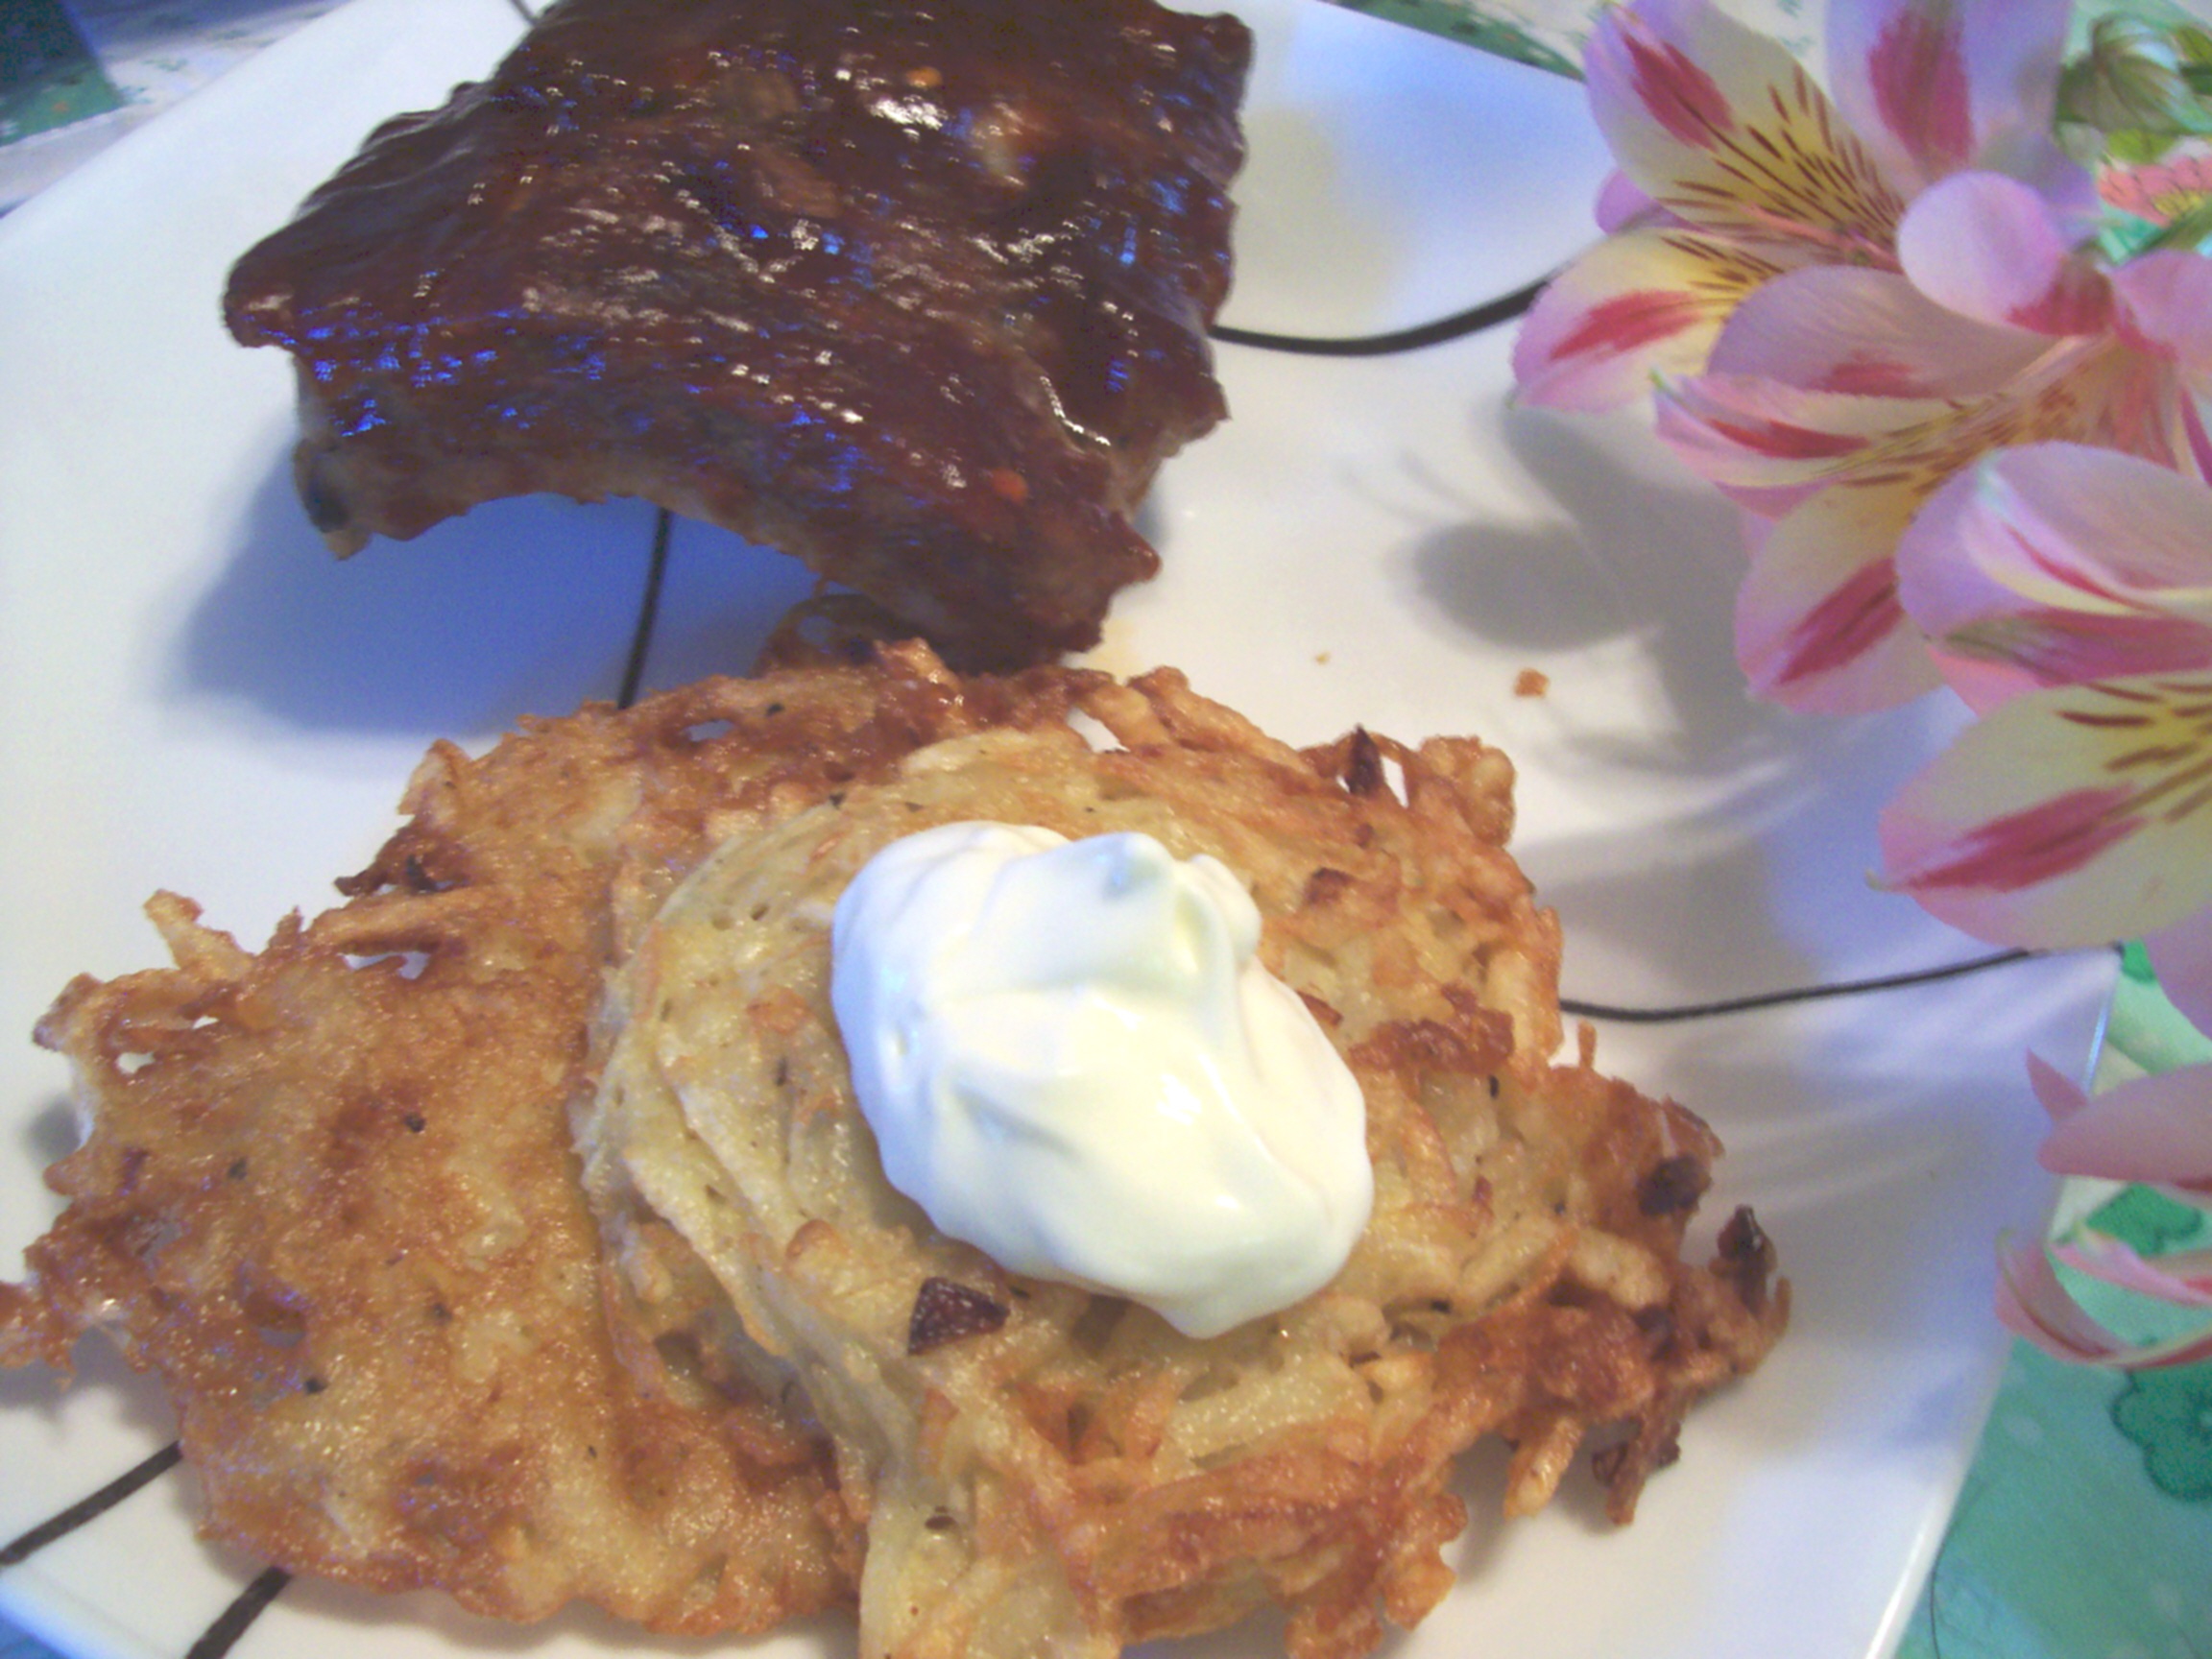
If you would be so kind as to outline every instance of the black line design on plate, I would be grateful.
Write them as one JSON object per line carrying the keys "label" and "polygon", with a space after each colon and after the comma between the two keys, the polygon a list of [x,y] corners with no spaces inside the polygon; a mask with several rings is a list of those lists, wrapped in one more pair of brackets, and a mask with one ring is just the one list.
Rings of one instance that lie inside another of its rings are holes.
{"label": "black line design on plate", "polygon": [[523,0],[509,0],[512,9],[518,13],[525,23],[534,26],[538,20],[538,12]]}
{"label": "black line design on plate", "polygon": [[35,1526],[0,1549],[0,1568],[13,1566],[53,1542],[84,1526],[176,1466],[182,1456],[179,1443],[171,1442],[121,1476],[44,1522]]}
{"label": "black line design on plate", "polygon": [[1857,980],[1792,988],[1701,1003],[1651,1008],[1623,1007],[1562,998],[1559,1005],[1563,1015],[1635,1023],[1656,1023],[1692,1021],[1815,1000],[1877,993],[1960,977],[2043,956],[2044,952],[2016,949],[1934,968]]}
{"label": "black line design on plate", "polygon": [[1413,350],[1479,332],[1525,314],[1551,279],[1549,273],[1525,287],[1434,322],[1386,333],[1366,336],[1328,338],[1286,335],[1216,325],[1208,331],[1216,341],[1296,354],[1351,357],[1376,356]]}
{"label": "black line design on plate", "polygon": [[244,1589],[187,1651],[185,1659],[223,1659],[289,1583],[292,1575],[283,1568],[268,1567]]}
{"label": "black line design on plate", "polygon": [[617,697],[617,706],[626,709],[636,702],[654,634],[666,569],[673,517],[666,508],[658,509],[644,589],[630,650]]}

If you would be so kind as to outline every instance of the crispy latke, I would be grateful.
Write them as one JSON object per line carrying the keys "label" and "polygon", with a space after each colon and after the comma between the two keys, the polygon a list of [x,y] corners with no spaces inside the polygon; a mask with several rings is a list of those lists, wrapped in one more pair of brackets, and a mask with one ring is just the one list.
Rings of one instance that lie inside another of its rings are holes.
{"label": "crispy latke", "polygon": [[291,919],[258,957],[198,923],[196,907],[167,893],[149,905],[178,966],[105,983],[80,978],[38,1027],[75,1064],[91,1139],[49,1174],[72,1205],[29,1254],[36,1278],[27,1291],[0,1286],[0,1362],[63,1364],[81,1329],[113,1320],[130,1359],[161,1375],[205,1496],[205,1531],[283,1566],[385,1591],[437,1585],[478,1613],[536,1619],[579,1597],[660,1630],[760,1629],[850,1596],[846,1526],[818,1440],[754,1398],[708,1392],[671,1377],[619,1283],[604,1272],[565,1129],[566,1098],[580,1086],[607,902],[581,858],[513,847],[466,812],[460,830],[482,877],[445,891],[376,893],[303,927]]}
{"label": "crispy latke", "polygon": [[757,1630],[850,1597],[853,1551],[818,1438],[754,1398],[672,1374],[619,1282],[605,1272],[567,1136],[568,1099],[580,1088],[609,934],[610,836],[637,796],[635,734],[600,715],[521,737],[481,764],[442,747],[417,774],[409,801],[417,816],[349,903],[304,926],[292,917],[257,957],[196,922],[196,907],[169,894],[150,904],[177,967],[67,988],[37,1032],[73,1060],[91,1137],[48,1178],[72,1203],[30,1256],[34,1284],[0,1289],[0,1361],[62,1364],[83,1328],[112,1322],[132,1363],[157,1371],[178,1409],[183,1450],[203,1479],[206,1532],[286,1567],[385,1591],[437,1585],[478,1613],[535,1619],[578,1597],[660,1630]]}
{"label": "crispy latke", "polygon": [[[567,1138],[571,1095],[591,1091],[589,1034],[614,941],[737,821],[756,824],[887,768],[919,744],[981,727],[1058,718],[1073,682],[1058,672],[959,687],[929,659],[905,655],[886,668],[708,681],[620,712],[603,706],[527,726],[479,759],[440,743],[417,771],[401,808],[412,816],[365,872],[339,884],[351,901],[308,924],[291,918],[258,956],[199,924],[190,902],[163,894],[149,906],[178,965],[65,990],[37,1033],[73,1061],[87,1142],[48,1173],[69,1207],[29,1253],[30,1284],[0,1286],[0,1365],[66,1364],[81,1334],[104,1326],[167,1387],[202,1486],[207,1533],[293,1570],[387,1591],[435,1585],[483,1614],[532,1619],[579,1597],[661,1630],[754,1630],[852,1597],[860,1543],[812,1426],[772,1408],[713,1340],[728,1305],[674,1238],[641,1239],[632,1273],[657,1260],[650,1314],[603,1262]],[[807,657],[796,624],[777,649]],[[838,646],[866,655],[854,622]]]}
{"label": "crispy latke", "polygon": [[[1116,1652],[1124,1643],[1216,1627],[1271,1599],[1286,1606],[1299,1659],[1358,1655],[1427,1612],[1452,1582],[1438,1550],[1467,1519],[1446,1485],[1454,1456],[1486,1434],[1512,1444],[1506,1509],[1540,1507],[1593,1431],[1618,1426],[1598,1465],[1623,1522],[1695,1397],[1759,1362],[1787,1316],[1764,1238],[1743,1214],[1709,1269],[1681,1262],[1681,1240],[1719,1142],[1694,1116],[1575,1065],[1555,1066],[1557,928],[1507,854],[1511,768],[1476,739],[1437,737],[1414,749],[1360,733],[1301,755],[1160,671],[1126,686],[1090,675],[1056,682],[1121,745],[1098,752],[1067,721],[1033,721],[918,745],[891,777],[802,797],[733,831],[651,922],[609,1011],[622,1024],[578,1140],[619,1256],[670,1224],[715,1272],[752,1340],[793,1368],[833,1438],[846,1500],[867,1520],[861,1653],[925,1659]],[[1142,829],[1183,856],[1209,852],[1247,880],[1265,921],[1262,959],[1309,1000],[1362,1084],[1378,1188],[1373,1221],[1334,1284],[1278,1315],[1199,1341],[1127,1301],[1014,1276],[943,1234],[888,1184],[853,1094],[828,995],[830,916],[838,894],[872,854],[902,834],[962,819],[996,819],[1080,834]]]}
{"label": "crispy latke", "polygon": [[185,1453],[203,1479],[208,1533],[289,1568],[384,1590],[438,1585],[477,1612],[530,1619],[578,1597],[661,1630],[757,1629],[850,1597],[857,1546],[818,1439],[695,1349],[710,1320],[665,1284],[655,1315],[686,1320],[676,1333],[642,1318],[619,1278],[605,1272],[567,1137],[570,1094],[589,1092],[589,1035],[612,945],[622,848],[637,848],[643,875],[620,886],[648,907],[674,869],[712,845],[711,813],[798,790],[804,800],[968,719],[957,692],[925,676],[851,673],[702,685],[621,713],[601,707],[528,728],[479,760],[441,744],[418,770],[403,805],[413,815],[338,907],[306,926],[292,918],[257,957],[196,923],[193,905],[165,894],[150,906],[178,966],[66,989],[38,1032],[73,1061],[90,1139],[48,1175],[70,1206],[29,1255],[33,1282],[0,1288],[0,1363],[63,1365],[83,1330],[111,1326],[134,1364],[157,1372],[177,1406]]}
{"label": "crispy latke", "polygon": [[[1443,1481],[1453,1456],[1488,1432],[1515,1443],[1506,1507],[1538,1506],[1597,1425],[1623,1426],[1598,1460],[1623,1520],[1695,1398],[1762,1358],[1786,1314],[1761,1237],[1740,1219],[1710,1269],[1684,1267],[1678,1246],[1719,1144],[1691,1114],[1548,1057],[1557,1045],[1555,928],[1507,856],[1510,767],[1471,738],[1405,747],[1359,733],[1301,755],[1160,673],[1129,685],[1064,667],[963,681],[912,644],[859,665],[798,667],[532,724],[478,759],[440,744],[409,786],[406,823],[332,910],[249,955],[169,895],[152,904],[177,967],[67,988],[39,1031],[76,1064],[90,1138],[49,1174],[69,1208],[31,1253],[32,1283],[0,1288],[0,1364],[65,1364],[80,1334],[104,1324],[174,1398],[214,1534],[290,1568],[384,1589],[436,1584],[479,1612],[531,1618],[579,1597],[662,1630],[755,1629],[851,1596],[864,1547],[867,1651],[994,1654],[1049,1630],[1094,1651],[1286,1602],[1300,1655],[1355,1654],[1423,1613],[1451,1582],[1437,1551],[1465,1522]],[[1118,1301],[1009,1278],[882,1188],[822,1001],[828,901],[867,846],[943,817],[995,812],[1067,829],[1147,827],[1180,852],[1210,849],[1255,883],[1270,964],[1315,1001],[1365,1088],[1380,1183],[1376,1223],[1335,1285],[1274,1320],[1196,1344]],[[721,1145],[739,1110],[765,1132],[758,1157],[653,1137],[636,1116],[667,1106],[652,1034],[603,984],[629,958],[628,994],[666,978],[703,904],[736,879],[760,883],[761,913],[730,912],[767,978],[696,1029],[749,1071],[708,1087]],[[596,1231],[565,1118],[590,1131]],[[1087,714],[1124,746],[1094,754],[1070,722]],[[621,1098],[592,1090],[617,1040]],[[729,1203],[699,1223],[709,1164]],[[708,869],[660,924],[670,892]]]}

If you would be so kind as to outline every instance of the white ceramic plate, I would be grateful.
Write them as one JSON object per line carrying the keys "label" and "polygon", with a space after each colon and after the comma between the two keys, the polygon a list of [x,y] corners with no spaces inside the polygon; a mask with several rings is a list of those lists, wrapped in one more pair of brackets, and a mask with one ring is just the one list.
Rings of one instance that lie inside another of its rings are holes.
{"label": "white ceramic plate", "polygon": [[[517,715],[613,692],[646,563],[649,512],[519,500],[336,565],[292,501],[287,364],[230,345],[217,320],[225,270],[389,112],[426,106],[493,62],[518,27],[504,0],[359,0],[256,59],[0,225],[0,1273],[55,1212],[36,1171],[72,1141],[62,1067],[22,1038],[69,975],[151,966],[158,947],[137,905],[159,885],[199,897],[212,922],[256,944],[284,910],[320,907],[385,835],[404,776],[434,735],[484,744]],[[1741,562],[1730,512],[1677,472],[1636,425],[1566,421],[1510,408],[1503,330],[1412,354],[1346,362],[1222,349],[1234,421],[1167,467],[1146,517],[1166,574],[1121,599],[1099,661],[1126,670],[1166,661],[1286,738],[1472,730],[1504,745],[1524,770],[1521,855],[1568,924],[1570,993],[1611,1002],[1677,1002],[1932,965],[1978,950],[1866,883],[1873,807],[1943,733],[1938,709],[1852,724],[1795,719],[1746,702],[1730,657],[1728,609]],[[1601,1060],[1706,1112],[1733,1146],[1711,1212],[1755,1201],[1797,1286],[1796,1327],[1762,1375],[1701,1409],[1630,1530],[1608,1530],[1585,1482],[1534,1523],[1495,1525],[1496,1460],[1475,1460],[1460,1590],[1398,1652],[1662,1659],[1865,1659],[1894,1643],[1968,1458],[2003,1347],[1988,1314],[1993,1233],[2039,1208],[2023,1049],[2077,1064],[2086,1052],[2107,969],[2081,960],[2032,965],[1920,990],[1604,1037]],[[1579,247],[1605,159],[1575,85],[1308,0],[1250,0],[1261,41],[1232,323],[1328,336],[1407,325],[1522,285]],[[180,1659],[257,1569],[193,1538],[190,1476],[178,1473],[0,1575],[0,1609],[69,1653]],[[0,1541],[109,1479],[170,1437],[160,1395],[90,1342],[77,1389],[38,1373],[0,1376]],[[525,1631],[466,1619],[428,1595],[386,1599],[300,1582],[246,1634],[240,1655],[693,1652],[578,1613]],[[790,564],[698,527],[680,527],[652,682],[735,666],[805,579]],[[825,1621],[763,1645],[778,1659],[851,1653],[851,1634]],[[1263,1623],[1197,1646],[1219,1655],[1280,1652]],[[1515,695],[1522,668],[1550,676],[1548,695]]]}

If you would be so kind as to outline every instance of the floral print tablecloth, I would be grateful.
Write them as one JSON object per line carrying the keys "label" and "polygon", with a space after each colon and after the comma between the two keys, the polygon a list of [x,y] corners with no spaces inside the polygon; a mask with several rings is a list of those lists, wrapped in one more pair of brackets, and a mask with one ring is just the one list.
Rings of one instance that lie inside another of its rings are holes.
{"label": "floral print tablecloth", "polygon": [[[2212,1659],[2212,1364],[2127,1377],[2065,1366],[2021,1347],[2012,1356],[1947,1539],[1902,1639],[1901,1659]],[[0,0],[0,212],[21,201],[127,131],[283,34],[330,9],[337,0]],[[1598,0],[1343,0],[1356,8],[1558,71],[1571,71]],[[2173,1013],[2137,957],[2120,978],[2098,1082],[2212,1058],[2212,1046]],[[2083,1190],[2067,1193],[2065,1206],[2096,1206],[2102,1225],[2147,1253],[2203,1239],[2200,1214],[2150,1192]],[[1819,34],[1820,0],[1724,0],[1749,22],[1810,53]],[[0,1659],[53,1659],[41,1646],[0,1625]],[[2126,0],[2128,10],[2163,9],[2167,0]]]}

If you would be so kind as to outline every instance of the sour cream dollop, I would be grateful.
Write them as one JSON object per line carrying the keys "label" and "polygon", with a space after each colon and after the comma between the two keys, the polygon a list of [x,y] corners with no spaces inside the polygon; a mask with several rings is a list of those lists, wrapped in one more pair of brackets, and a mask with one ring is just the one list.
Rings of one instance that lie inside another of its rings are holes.
{"label": "sour cream dollop", "polygon": [[1071,841],[1046,829],[973,822],[942,826],[891,843],[862,869],[834,910],[831,996],[860,1107],[876,1133],[887,1176],[945,1233],[977,1246],[1010,1270],[1137,1299],[1192,1336],[1210,1336],[1302,1299],[1336,1275],[1368,1219],[1373,1190],[1359,1086],[1299,997],[1257,961],[1260,913],[1237,878],[1214,857],[1179,860],[1150,835],[1124,832]]}

